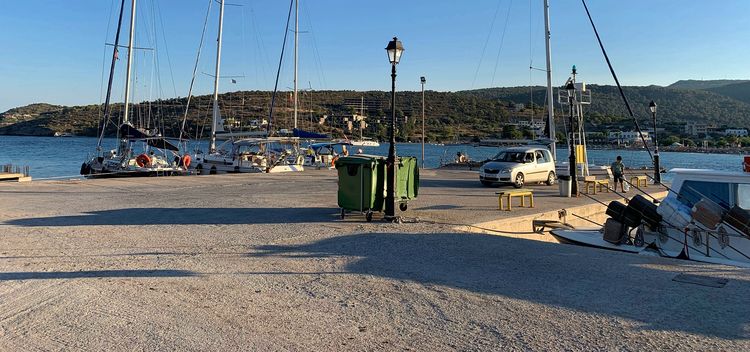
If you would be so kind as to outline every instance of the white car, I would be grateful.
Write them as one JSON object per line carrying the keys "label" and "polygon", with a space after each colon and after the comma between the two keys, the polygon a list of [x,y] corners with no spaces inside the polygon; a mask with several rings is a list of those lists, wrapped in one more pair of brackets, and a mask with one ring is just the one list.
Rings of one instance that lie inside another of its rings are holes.
{"label": "white car", "polygon": [[548,185],[554,184],[556,179],[555,170],[555,164],[550,151],[544,148],[536,147],[516,147],[503,150],[479,168],[479,175],[481,183],[486,186],[491,186],[497,184],[511,184],[517,188],[522,188],[526,182],[544,182]]}

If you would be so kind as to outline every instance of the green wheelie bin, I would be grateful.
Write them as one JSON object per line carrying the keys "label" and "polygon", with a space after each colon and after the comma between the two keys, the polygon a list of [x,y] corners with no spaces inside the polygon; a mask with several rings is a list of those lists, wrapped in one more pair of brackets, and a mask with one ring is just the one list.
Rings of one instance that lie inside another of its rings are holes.
{"label": "green wheelie bin", "polygon": [[416,157],[398,157],[397,172],[396,199],[399,203],[399,209],[402,211],[406,211],[408,207],[408,202],[413,199],[417,198],[419,186],[419,169]]}
{"label": "green wheelie bin", "polygon": [[357,211],[365,215],[367,222],[372,221],[372,215],[374,211],[382,212],[384,204],[385,159],[383,157],[367,155],[356,155],[339,158],[335,164],[338,175],[338,204],[341,209],[341,218],[343,219],[347,212]]}

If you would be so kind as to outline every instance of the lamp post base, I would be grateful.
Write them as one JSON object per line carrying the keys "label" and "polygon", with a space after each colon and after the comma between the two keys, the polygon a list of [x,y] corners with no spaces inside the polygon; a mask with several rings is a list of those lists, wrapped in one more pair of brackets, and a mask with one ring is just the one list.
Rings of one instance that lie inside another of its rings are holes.
{"label": "lamp post base", "polygon": [[399,224],[403,223],[403,218],[400,216],[395,215],[393,216],[391,216],[387,215],[383,217],[383,221],[386,222]]}

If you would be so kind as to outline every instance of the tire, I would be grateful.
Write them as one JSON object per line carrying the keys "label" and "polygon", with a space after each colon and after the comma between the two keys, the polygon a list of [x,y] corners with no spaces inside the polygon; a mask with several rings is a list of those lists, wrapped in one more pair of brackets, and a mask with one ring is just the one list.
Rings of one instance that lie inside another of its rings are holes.
{"label": "tire", "polygon": [[217,168],[214,166],[212,166],[209,172],[209,174],[213,175],[217,174]]}
{"label": "tire", "polygon": [[345,209],[342,208],[340,214],[340,218],[343,219],[345,218]]}
{"label": "tire", "polygon": [[367,222],[371,222],[373,218],[373,213],[372,211],[368,211],[365,215],[366,220]]}
{"label": "tire", "polygon": [[408,204],[406,203],[400,203],[399,205],[399,209],[402,211],[406,211],[408,208]]}
{"label": "tire", "polygon": [[519,172],[515,177],[513,185],[516,188],[521,188],[523,187],[525,183],[525,179],[523,174]]}
{"label": "tire", "polygon": [[544,183],[549,186],[554,185],[556,178],[556,177],[555,173],[551,171],[548,176],[547,181]]}
{"label": "tire", "polygon": [[486,187],[490,187],[493,186],[493,183],[488,181],[481,181],[481,184]]}
{"label": "tire", "polygon": [[196,172],[198,175],[202,175],[203,173],[203,166],[202,164],[198,164],[195,169],[196,169]]}

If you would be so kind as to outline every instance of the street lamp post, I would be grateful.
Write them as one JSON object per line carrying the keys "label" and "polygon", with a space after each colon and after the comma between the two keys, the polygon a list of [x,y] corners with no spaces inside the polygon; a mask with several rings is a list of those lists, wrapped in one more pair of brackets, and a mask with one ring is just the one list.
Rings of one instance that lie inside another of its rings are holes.
{"label": "street lamp post", "polygon": [[652,100],[649,104],[649,109],[652,115],[653,127],[653,134],[654,154],[653,158],[654,168],[654,179],[655,183],[660,183],[661,179],[660,174],[660,166],[658,146],[656,116],[657,104]]}
{"label": "street lamp post", "polygon": [[425,88],[426,79],[423,75],[420,79],[422,90],[422,137],[421,141],[422,145],[422,168],[426,167],[425,166],[425,93],[424,86]]}
{"label": "street lamp post", "polygon": [[396,166],[395,134],[396,124],[396,108],[395,104],[396,96],[395,90],[396,74],[396,66],[399,62],[404,49],[401,42],[395,36],[385,48],[387,52],[389,61],[392,67],[391,74],[392,82],[391,107],[392,111],[391,120],[391,127],[389,133],[390,141],[388,158],[386,162],[387,174],[387,180],[386,184],[387,192],[385,200],[385,220],[395,220],[395,196],[396,174],[395,170]]}
{"label": "street lamp post", "polygon": [[570,149],[569,158],[569,172],[571,179],[571,194],[577,197],[578,195],[577,169],[576,160],[576,147],[574,137],[575,130],[574,117],[575,86],[573,82],[568,82],[565,88],[568,94],[570,111],[569,120],[570,131],[569,140]]}

